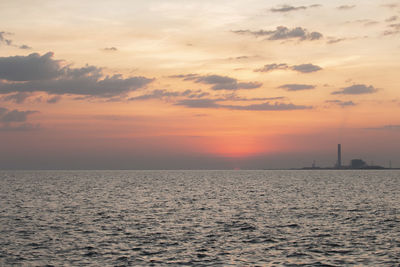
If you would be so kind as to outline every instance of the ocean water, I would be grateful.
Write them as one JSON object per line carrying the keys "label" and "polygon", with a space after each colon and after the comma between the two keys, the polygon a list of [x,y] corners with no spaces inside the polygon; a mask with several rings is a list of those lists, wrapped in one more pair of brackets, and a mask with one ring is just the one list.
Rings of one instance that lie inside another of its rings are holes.
{"label": "ocean water", "polygon": [[191,266],[342,266],[351,265],[366,266],[400,266],[400,171],[374,171],[0,171],[0,266]]}

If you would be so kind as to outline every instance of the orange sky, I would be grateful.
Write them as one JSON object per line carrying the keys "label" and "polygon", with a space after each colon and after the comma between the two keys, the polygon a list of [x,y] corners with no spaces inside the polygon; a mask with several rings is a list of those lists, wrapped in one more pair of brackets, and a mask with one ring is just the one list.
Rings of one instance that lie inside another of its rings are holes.
{"label": "orange sky", "polygon": [[335,162],[336,143],[343,143],[344,161],[357,157],[383,165],[400,165],[400,119],[399,71],[400,67],[400,4],[377,0],[327,3],[323,1],[208,1],[158,0],[140,1],[49,1],[5,1],[0,2],[1,29],[0,37],[0,168],[121,168],[125,169],[198,168],[286,168],[310,165],[314,159],[321,166],[332,166]]}

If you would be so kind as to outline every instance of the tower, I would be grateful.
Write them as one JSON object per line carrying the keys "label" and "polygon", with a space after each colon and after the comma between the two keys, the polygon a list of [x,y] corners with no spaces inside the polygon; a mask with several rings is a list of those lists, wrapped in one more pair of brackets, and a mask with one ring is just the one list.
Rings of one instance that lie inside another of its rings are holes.
{"label": "tower", "polygon": [[341,144],[338,144],[337,158],[337,162],[336,166],[337,168],[341,168],[342,167],[341,158]]}

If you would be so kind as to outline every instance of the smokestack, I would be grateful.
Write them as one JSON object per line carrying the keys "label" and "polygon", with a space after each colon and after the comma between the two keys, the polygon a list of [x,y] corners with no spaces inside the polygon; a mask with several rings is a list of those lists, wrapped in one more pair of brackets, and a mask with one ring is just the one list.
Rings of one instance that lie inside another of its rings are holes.
{"label": "smokestack", "polygon": [[341,144],[338,144],[338,153],[337,157],[338,155],[337,164],[337,168],[341,168],[342,164],[341,163]]}

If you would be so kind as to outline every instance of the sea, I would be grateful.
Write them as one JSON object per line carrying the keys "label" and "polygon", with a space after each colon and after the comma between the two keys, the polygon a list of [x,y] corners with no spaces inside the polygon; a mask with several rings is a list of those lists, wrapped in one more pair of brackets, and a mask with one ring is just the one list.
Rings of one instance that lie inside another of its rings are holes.
{"label": "sea", "polygon": [[218,171],[202,170],[198,171],[0,171],[0,266],[400,266],[400,170],[292,170]]}

